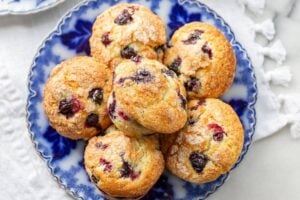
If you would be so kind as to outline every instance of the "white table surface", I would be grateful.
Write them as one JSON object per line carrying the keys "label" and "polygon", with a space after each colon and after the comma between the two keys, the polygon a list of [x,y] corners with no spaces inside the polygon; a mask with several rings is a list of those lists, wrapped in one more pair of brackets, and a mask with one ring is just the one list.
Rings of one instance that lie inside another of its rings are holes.
{"label": "white table surface", "polygon": [[[296,200],[300,199],[300,140],[293,140],[288,133],[288,129],[283,129],[274,135],[260,141],[256,142],[252,145],[248,154],[238,168],[233,171],[228,181],[215,193],[208,198],[211,200],[242,200],[266,200],[270,199],[275,200],[280,200],[285,199],[292,200]],[[47,11],[29,16],[10,16],[0,17],[0,66],[5,65],[8,69],[9,73],[15,84],[25,97],[27,93],[27,73],[33,57],[39,44],[55,26],[59,19],[63,14],[80,0],[68,0],[60,6]],[[281,39],[287,49],[288,57],[286,64],[291,66],[292,71],[294,78],[290,88],[275,88],[276,91],[281,92],[291,91],[300,93],[300,80],[298,77],[300,74],[299,62],[300,42],[299,38],[300,30],[300,1],[286,1],[287,3],[283,3],[278,0],[276,1],[268,0],[267,6],[268,10],[277,10],[280,14],[276,15],[275,21],[277,33],[276,37]],[[295,2],[294,9],[289,13],[283,9]],[[272,15],[268,11],[260,19]],[[265,65],[275,65],[270,60]],[[51,199],[55,199],[54,193]]]}

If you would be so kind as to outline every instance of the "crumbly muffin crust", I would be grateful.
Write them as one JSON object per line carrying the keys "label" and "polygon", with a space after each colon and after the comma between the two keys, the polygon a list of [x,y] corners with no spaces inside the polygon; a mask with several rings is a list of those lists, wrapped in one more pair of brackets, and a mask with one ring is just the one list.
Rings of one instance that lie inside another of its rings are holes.
{"label": "crumbly muffin crust", "polygon": [[88,139],[104,130],[111,124],[106,107],[108,98],[112,88],[112,71],[105,65],[95,61],[93,58],[85,56],[78,56],[62,62],[54,68],[45,86],[44,91],[43,105],[46,114],[52,127],[58,131],[63,136],[73,139]]}
{"label": "crumbly muffin crust", "polygon": [[135,54],[151,59],[159,59],[160,54],[154,50],[166,43],[166,33],[164,24],[160,17],[156,15],[146,7],[141,5],[135,4],[120,3],[108,9],[98,16],[94,24],[91,38],[90,39],[91,54],[98,60],[114,68],[120,61],[120,59],[129,59],[121,55],[125,48],[131,47],[135,52]]}
{"label": "crumbly muffin crust", "polygon": [[105,136],[96,136],[90,139],[85,151],[84,157],[85,161],[85,167],[93,183],[102,191],[110,197],[135,198],[139,198],[143,196],[148,192],[158,179],[164,170],[164,161],[162,153],[158,150],[159,146],[158,139],[154,136],[141,137],[137,138],[127,136],[122,132],[113,126],[112,126],[106,130]]}
{"label": "crumbly muffin crust", "polygon": [[184,126],[187,119],[186,106],[186,94],[184,88],[178,79],[175,73],[157,61],[153,60],[138,58],[138,60],[126,60],[117,66],[114,72],[113,91],[110,98],[108,106],[109,113],[112,120],[116,125],[120,129],[126,133],[147,134],[156,132],[166,134],[174,133]]}
{"label": "crumbly muffin crust", "polygon": [[170,47],[166,49],[164,60],[164,64],[176,72],[179,76],[187,91],[188,99],[192,99],[212,97],[219,97],[227,90],[232,83],[234,77],[236,61],[234,52],[230,43],[222,33],[217,28],[207,23],[197,22],[193,22],[183,26],[175,32],[170,41]]}
{"label": "crumbly muffin crust", "polygon": [[204,100],[193,100],[188,103],[188,110],[189,118],[185,127],[176,134],[170,135],[164,135],[161,140],[162,144],[162,148],[166,161],[167,168],[174,174],[187,181],[198,183],[204,183],[212,181],[216,179],[221,175],[229,171],[236,162],[243,146],[244,137],[244,133],[242,125],[237,115],[230,106],[217,99],[208,99]]}

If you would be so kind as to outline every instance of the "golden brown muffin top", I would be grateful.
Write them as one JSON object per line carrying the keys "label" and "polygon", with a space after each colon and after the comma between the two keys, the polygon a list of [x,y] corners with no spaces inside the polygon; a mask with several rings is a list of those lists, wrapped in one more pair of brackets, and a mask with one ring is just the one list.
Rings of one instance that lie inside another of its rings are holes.
{"label": "golden brown muffin top", "polygon": [[185,86],[188,94],[188,99],[212,97],[219,97],[225,92],[232,83],[234,77],[236,61],[232,46],[223,34],[216,28],[208,23],[197,22],[193,22],[183,26],[175,32],[171,39],[170,44],[171,47],[166,50],[164,60],[164,64],[177,73]]}
{"label": "golden brown muffin top", "polygon": [[[110,65],[112,60],[117,57],[120,57],[121,50],[133,43],[134,43],[140,46],[147,46],[153,48],[166,43],[166,33],[164,24],[162,20],[150,10],[144,6],[133,4],[121,3],[110,8],[99,15],[94,23],[92,35],[90,39],[91,52],[94,57],[104,63]],[[149,55],[149,50],[144,51],[145,56],[153,56],[151,52]]]}
{"label": "golden brown muffin top", "polygon": [[153,136],[151,137],[145,137],[135,138],[126,136],[123,132],[120,131],[113,126],[111,126],[106,132],[105,136],[97,136],[90,139],[85,151],[85,167],[91,179],[97,186],[100,189],[107,194],[114,197],[126,197],[130,198],[143,196],[153,186],[160,176],[164,169],[164,161],[162,153],[158,150],[159,146],[157,138]]}
{"label": "golden brown muffin top", "polygon": [[163,137],[162,142],[163,151],[165,155],[167,168],[173,173],[183,179],[191,182],[202,183],[213,181],[223,174],[229,171],[236,162],[243,146],[244,136],[244,131],[241,123],[237,115],[230,106],[217,99],[207,99],[205,100],[193,100],[188,103],[188,110],[189,118],[185,127],[177,134]]}
{"label": "golden brown muffin top", "polygon": [[107,66],[97,62],[92,57],[82,56],[78,56],[67,60],[56,66],[51,73],[44,89],[44,94],[43,105],[46,114],[52,127],[58,131],[63,136],[73,139],[87,139],[95,135],[100,132],[111,124],[106,107],[108,97],[112,88],[112,72]]}
{"label": "golden brown muffin top", "polygon": [[113,92],[118,105],[120,105],[125,114],[137,121],[140,124],[148,129],[161,133],[173,133],[183,127],[187,119],[186,106],[185,89],[179,81],[174,72],[173,72],[157,61],[153,60],[136,58],[138,60],[128,60],[123,62],[117,66],[114,72]]}

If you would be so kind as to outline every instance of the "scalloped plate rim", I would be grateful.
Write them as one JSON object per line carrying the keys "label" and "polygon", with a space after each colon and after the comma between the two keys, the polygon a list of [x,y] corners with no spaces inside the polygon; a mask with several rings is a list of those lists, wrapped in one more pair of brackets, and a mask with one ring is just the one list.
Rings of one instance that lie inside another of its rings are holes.
{"label": "scalloped plate rim", "polygon": [[18,11],[12,10],[14,9],[6,10],[0,10],[0,16],[9,15],[26,15],[33,14],[47,10],[52,8],[58,5],[59,4],[63,3],[63,2],[67,0],[56,0],[55,2],[48,4],[44,6],[42,6],[36,9],[34,8],[26,10]]}
{"label": "scalloped plate rim", "polygon": [[[35,135],[31,129],[32,125],[29,119],[31,114],[29,110],[30,106],[31,106],[30,101],[32,98],[36,96],[36,92],[31,88],[32,82],[33,71],[36,66],[36,60],[39,56],[41,52],[45,47],[48,41],[52,39],[55,35],[59,35],[62,31],[62,27],[67,19],[70,18],[73,13],[77,12],[84,6],[88,6],[89,3],[94,2],[99,0],[85,0],[80,2],[66,12],[59,20],[57,24],[47,36],[42,40],[41,45],[37,48],[37,52],[34,57],[32,63],[30,67],[29,72],[27,79],[28,85],[28,94],[26,106],[26,119],[28,131],[31,139],[37,152],[42,159],[47,162],[47,167],[51,174],[53,179],[56,180],[60,187],[64,189],[70,196],[76,199],[82,200],[84,199],[80,197],[61,182],[61,179],[54,174],[54,170],[51,164],[51,158],[45,156],[38,146],[38,143],[35,139]],[[232,36],[232,40],[235,41],[235,46],[246,56],[245,61],[246,59],[248,63],[248,67],[251,71],[250,77],[254,80],[251,87],[254,91],[247,107],[251,112],[250,113],[251,116],[246,116],[251,118],[251,122],[250,127],[251,127],[249,140],[248,143],[244,143],[245,149],[242,151],[238,160],[230,171],[226,173],[223,179],[210,190],[205,193],[204,198],[205,199],[216,191],[223,185],[228,178],[230,173],[233,169],[237,167],[244,158],[247,153],[252,142],[253,137],[255,133],[256,119],[256,113],[255,106],[257,99],[257,92],[258,94],[256,78],[251,60],[247,52],[243,47],[236,39],[235,35],[226,21],[211,8],[205,4],[200,2],[196,0],[198,2],[187,0],[177,0],[181,5],[186,2],[196,4],[200,7],[204,8],[208,13],[213,14],[215,18],[220,20],[227,30]],[[64,0],[60,0],[63,2]]]}

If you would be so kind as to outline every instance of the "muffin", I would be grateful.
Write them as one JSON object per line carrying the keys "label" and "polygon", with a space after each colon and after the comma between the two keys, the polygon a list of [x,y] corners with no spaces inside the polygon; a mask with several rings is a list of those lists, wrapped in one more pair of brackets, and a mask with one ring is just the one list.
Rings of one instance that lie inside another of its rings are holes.
{"label": "muffin", "polygon": [[243,146],[244,136],[243,128],[239,118],[230,106],[217,99],[208,99],[204,100],[193,100],[188,102],[188,110],[189,118],[187,124],[181,131],[176,134],[170,135],[164,135],[162,138],[162,150],[164,154],[166,162],[166,167],[175,175],[187,181],[197,183],[204,183],[212,181],[216,179],[223,174],[227,173],[233,166],[236,162],[241,152]]}
{"label": "muffin", "polygon": [[151,59],[159,59],[161,55],[160,47],[166,43],[166,33],[163,21],[156,15],[147,8],[143,6],[135,4],[120,3],[108,9],[98,16],[93,26],[92,35],[90,39],[91,54],[98,60],[112,67],[114,67],[124,59],[129,59],[134,56],[139,55]]}
{"label": "muffin", "polygon": [[92,182],[104,193],[111,199],[114,198],[131,198],[138,199],[145,195],[158,180],[164,169],[164,161],[162,153],[158,150],[159,146],[158,139],[154,136],[141,137],[137,138],[127,136],[122,132],[113,126],[109,127],[104,136],[96,136],[90,139],[84,153],[85,167]]}
{"label": "muffin", "polygon": [[235,55],[232,48],[231,44],[221,32],[213,26],[207,23],[197,22],[193,22],[183,26],[175,32],[171,39],[169,47],[166,50],[164,58],[164,64],[175,71],[186,88],[188,99],[192,99],[212,97],[220,97],[229,87],[233,81],[235,71],[236,63]]}
{"label": "muffin", "polygon": [[128,135],[133,134],[136,136],[143,134],[159,133],[168,134],[176,132],[184,126],[187,119],[186,106],[186,93],[184,88],[178,79],[175,73],[156,60],[151,60],[139,57],[136,59],[130,60],[126,60],[121,63],[115,68],[113,82],[113,91],[109,99],[108,108],[110,118],[117,127]]}
{"label": "muffin", "polygon": [[51,126],[60,134],[71,139],[87,139],[100,133],[111,124],[107,110],[107,101],[112,88],[112,73],[109,67],[94,60],[92,57],[80,56],[64,61],[53,69],[47,82],[45,85],[43,103],[45,113],[49,120]]}

